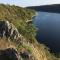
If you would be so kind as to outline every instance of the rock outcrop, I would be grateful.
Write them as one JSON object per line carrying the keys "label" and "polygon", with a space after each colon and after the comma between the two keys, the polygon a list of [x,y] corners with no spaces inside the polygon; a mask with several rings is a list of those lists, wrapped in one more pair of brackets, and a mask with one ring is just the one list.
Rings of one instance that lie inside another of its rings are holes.
{"label": "rock outcrop", "polygon": [[8,22],[10,21],[2,21],[4,20],[0,21],[0,36],[1,38],[4,37],[12,39],[17,39],[19,35],[19,33],[16,27],[11,23]]}
{"label": "rock outcrop", "polygon": [[1,50],[0,51],[0,60],[22,60],[20,56],[16,50],[12,48],[7,48],[9,49]]}
{"label": "rock outcrop", "polygon": [[[0,21],[0,37],[3,38],[5,37],[9,40],[7,41],[11,42],[13,41],[9,41],[10,40],[14,40],[14,43],[16,43],[16,45],[19,45],[15,47],[17,47],[18,50],[17,52],[16,49],[17,48],[14,49],[15,46],[13,46],[11,49],[11,44],[7,49],[1,50],[0,51],[0,60],[41,60],[39,59],[43,60],[47,60],[46,56],[45,55],[45,51],[43,52],[44,51],[40,52],[36,45],[35,46],[24,38],[25,37],[21,35],[18,30],[13,24],[8,21],[2,21],[4,20]],[[29,52],[28,48],[29,46],[29,49],[32,48],[32,52]],[[21,49],[18,49],[19,48],[20,48],[20,46],[24,47]],[[43,57],[44,55],[44,59]],[[4,40],[3,39],[3,41],[4,41]],[[4,46],[5,46],[5,45],[4,44]],[[42,55],[42,53],[43,53],[43,54]]]}
{"label": "rock outcrop", "polygon": [[20,52],[20,56],[25,60],[35,60],[35,59],[32,55],[32,54],[27,51],[23,51],[25,52]]}
{"label": "rock outcrop", "polygon": [[26,51],[22,53],[22,52],[19,53],[15,50],[17,49],[12,48],[8,48],[4,50],[0,50],[0,60],[35,60],[33,56],[28,52]]}
{"label": "rock outcrop", "polygon": [[[6,37],[7,39],[11,39],[16,41],[17,44],[24,45],[28,45],[29,47],[29,44],[25,39],[18,31],[18,30],[13,24],[8,21],[2,21],[4,20],[0,21],[0,37],[2,38]],[[26,50],[18,52],[14,49],[14,47],[10,48],[9,48],[2,50],[0,50],[0,60],[35,60],[31,53],[30,53]]]}

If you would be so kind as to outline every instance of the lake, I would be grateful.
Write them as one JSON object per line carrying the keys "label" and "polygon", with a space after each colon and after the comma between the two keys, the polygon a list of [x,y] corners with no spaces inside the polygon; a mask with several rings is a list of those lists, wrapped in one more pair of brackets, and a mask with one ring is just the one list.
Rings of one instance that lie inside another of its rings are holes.
{"label": "lake", "polygon": [[59,13],[55,13],[43,12],[36,12],[38,13],[36,17],[33,18],[33,24],[37,27],[38,31],[37,29],[37,35],[36,36],[37,40],[41,43],[43,43],[47,46],[53,51],[56,52],[60,52],[60,14]]}

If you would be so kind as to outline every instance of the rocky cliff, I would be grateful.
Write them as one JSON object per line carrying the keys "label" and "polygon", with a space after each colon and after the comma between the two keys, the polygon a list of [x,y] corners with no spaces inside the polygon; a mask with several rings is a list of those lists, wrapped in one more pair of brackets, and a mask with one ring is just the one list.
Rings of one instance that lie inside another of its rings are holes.
{"label": "rocky cliff", "polygon": [[52,54],[50,53],[48,48],[42,44],[39,44],[35,38],[36,34],[36,31],[34,25],[33,26],[32,21],[30,22],[25,22],[28,20],[29,21],[33,18],[31,17],[35,15],[34,10],[23,8],[16,6],[12,5],[14,6],[6,5],[1,4],[0,7],[0,60],[58,60],[58,58],[57,58]]}

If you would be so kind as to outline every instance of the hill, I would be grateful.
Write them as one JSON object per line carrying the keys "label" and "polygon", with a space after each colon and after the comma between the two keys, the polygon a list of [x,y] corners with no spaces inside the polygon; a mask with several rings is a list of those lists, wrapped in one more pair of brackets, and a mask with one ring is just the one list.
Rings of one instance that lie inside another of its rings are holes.
{"label": "hill", "polygon": [[[2,35],[2,39],[0,35],[0,50],[2,50],[7,51],[5,49],[9,48],[13,48],[16,49],[22,59],[19,60],[59,60],[59,58],[55,57],[54,54],[50,53],[49,50],[45,45],[38,43],[36,39],[35,40],[36,33],[36,29],[32,23],[32,17],[35,16],[36,12],[33,10],[20,7],[16,6],[13,5],[13,6],[8,5],[0,4],[0,29],[1,32],[0,32]],[[11,36],[10,32],[13,32],[12,31],[15,32],[13,31],[17,32],[17,33],[13,33]],[[16,34],[19,34],[19,37],[18,38],[16,37]],[[9,27],[11,26],[12,26],[12,27],[11,31],[10,31]],[[10,36],[14,37],[12,40],[10,37]],[[8,35],[9,38],[7,38],[7,33]],[[10,59],[10,57],[12,56],[8,55]],[[2,23],[1,22],[2,20],[4,23]],[[8,20],[8,23],[6,23],[4,22],[7,22]],[[4,53],[2,56],[4,57]],[[16,38],[17,38],[16,40],[15,38]],[[2,54],[0,51],[1,54],[0,55]]]}
{"label": "hill", "polygon": [[40,11],[49,12],[56,13],[60,13],[60,4],[50,4],[52,5],[48,5],[36,6],[32,6],[26,8],[37,10],[35,11]]}

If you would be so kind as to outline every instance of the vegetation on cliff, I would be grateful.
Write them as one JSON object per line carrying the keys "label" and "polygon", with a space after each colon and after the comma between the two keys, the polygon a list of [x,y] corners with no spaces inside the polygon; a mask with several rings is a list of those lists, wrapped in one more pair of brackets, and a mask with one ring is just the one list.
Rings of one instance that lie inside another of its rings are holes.
{"label": "vegetation on cliff", "polygon": [[[20,51],[21,52],[21,49],[23,52],[24,50],[28,50],[29,53],[32,53],[32,55],[36,58],[36,60],[58,60],[58,58],[55,57],[53,54],[52,54],[48,51],[49,49],[45,46],[43,44],[39,44],[35,38],[36,35],[36,29],[32,23],[32,22],[26,22],[26,21],[29,21],[32,20],[32,17],[35,16],[36,13],[35,12],[34,10],[31,10],[31,9],[21,8],[22,7],[14,6],[14,5],[13,6],[10,6],[10,5],[4,5],[4,4],[0,4],[0,20],[7,20],[11,23],[16,27],[21,35],[21,39],[23,35],[23,39],[22,40],[23,41],[23,44],[18,44],[19,42],[18,43],[15,41],[13,42],[9,40],[9,41],[5,40],[5,39],[2,40],[2,39],[0,39],[0,49],[8,48],[8,47],[14,47],[17,48],[19,52]],[[26,40],[26,42],[24,42]],[[30,60],[32,60],[31,58]],[[26,39],[24,40],[24,39]],[[28,41],[28,42],[27,41]],[[26,42],[27,42],[27,43]],[[24,59],[23,59],[24,60]],[[29,60],[29,59],[28,59]]]}
{"label": "vegetation on cliff", "polygon": [[14,6],[7,5],[1,4],[0,5],[0,20],[7,20],[15,25],[18,29],[20,33],[21,34],[26,37],[29,37],[27,38],[33,40],[35,38],[32,36],[35,36],[35,31],[36,33],[35,26],[34,28],[33,24],[26,23],[26,21],[27,21],[31,20],[34,15],[35,15],[35,11],[33,10],[28,9],[19,7],[17,6],[12,5]]}

